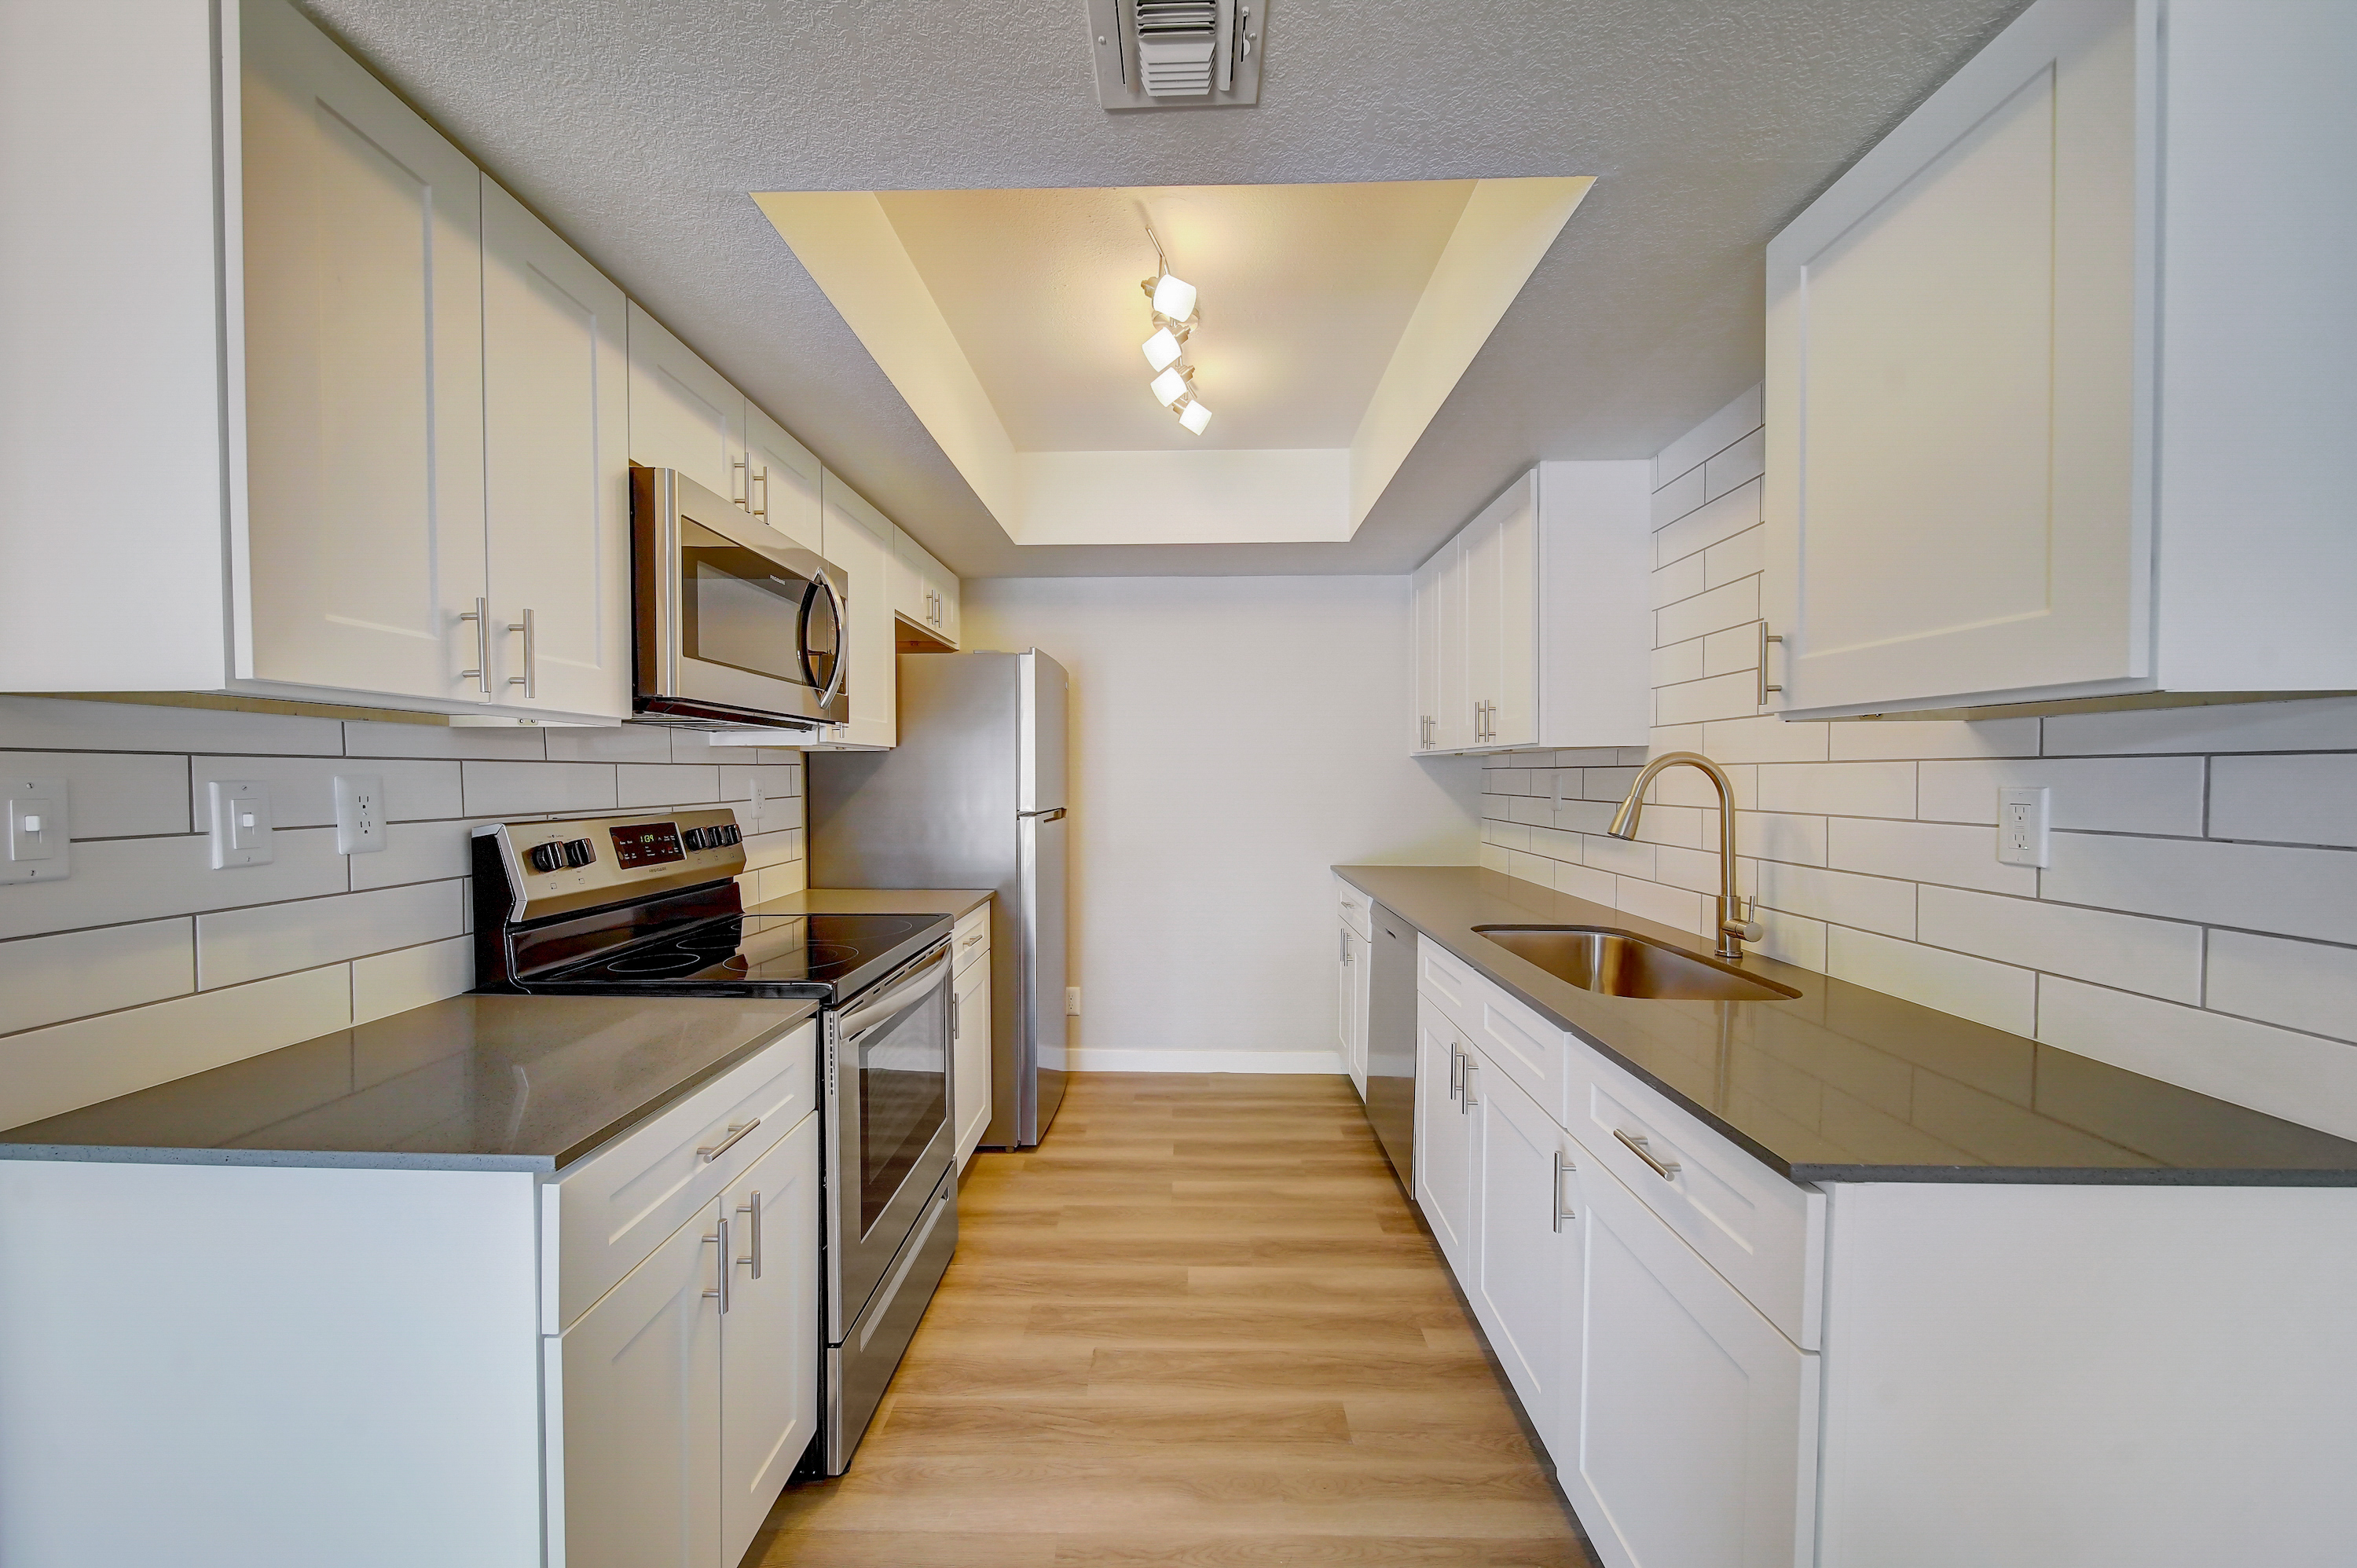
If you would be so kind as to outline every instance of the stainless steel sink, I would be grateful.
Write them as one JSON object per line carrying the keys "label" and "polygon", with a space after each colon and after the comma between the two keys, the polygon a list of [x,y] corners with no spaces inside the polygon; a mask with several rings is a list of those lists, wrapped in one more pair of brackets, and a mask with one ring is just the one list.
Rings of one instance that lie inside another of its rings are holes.
{"label": "stainless steel sink", "polygon": [[1727,1001],[1779,1001],[1799,997],[1795,990],[1617,929],[1582,926],[1489,924],[1472,928],[1487,940],[1573,985],[1604,994],[1635,998]]}

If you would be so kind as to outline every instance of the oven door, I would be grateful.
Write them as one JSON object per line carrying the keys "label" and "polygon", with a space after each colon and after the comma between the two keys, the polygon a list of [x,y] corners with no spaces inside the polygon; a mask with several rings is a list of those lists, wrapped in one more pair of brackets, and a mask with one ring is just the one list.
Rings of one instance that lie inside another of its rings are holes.
{"label": "oven door", "polygon": [[950,1110],[951,1022],[949,946],[947,940],[831,1015],[827,1070],[828,1241],[831,1262],[828,1309],[830,1342],[839,1342],[870,1298],[953,1158]]}
{"label": "oven door", "polygon": [[673,470],[633,467],[634,596],[639,712],[735,725],[782,725],[802,728],[847,720],[845,575],[721,497]]}

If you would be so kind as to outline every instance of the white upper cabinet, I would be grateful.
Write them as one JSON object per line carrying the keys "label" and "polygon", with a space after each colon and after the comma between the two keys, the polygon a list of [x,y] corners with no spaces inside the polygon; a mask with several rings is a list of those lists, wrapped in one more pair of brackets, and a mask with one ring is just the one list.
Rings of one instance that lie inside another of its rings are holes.
{"label": "white upper cabinet", "polygon": [[954,649],[959,645],[959,581],[932,555],[896,526],[892,598],[895,616],[925,639]]}
{"label": "white upper cabinet", "polygon": [[897,639],[890,589],[895,559],[895,525],[828,469],[823,473],[822,554],[847,575],[846,685],[851,718],[831,731],[831,745],[864,749],[890,747],[897,743]]}
{"label": "white upper cabinet", "polygon": [[1540,464],[1515,481],[1416,572],[1411,590],[1415,702],[1414,750],[1444,752],[1645,745],[1651,730],[1649,465],[1631,461]]}
{"label": "white upper cabinet", "polygon": [[241,10],[245,511],[249,641],[243,672],[260,680],[449,702],[487,694],[471,613],[483,590],[485,509],[479,176],[474,165],[316,28],[282,5],[266,2]]}
{"label": "white upper cabinet", "polygon": [[821,543],[821,465],[809,450],[748,400],[745,412],[747,474],[744,483],[749,487],[748,510],[800,546],[817,553]]}
{"label": "white upper cabinet", "polygon": [[629,310],[630,454],[631,461],[645,467],[674,469],[739,505],[747,503],[746,398],[736,388],[634,301]]}
{"label": "white upper cabinet", "polygon": [[505,703],[621,719],[630,715],[631,671],[626,301],[622,292],[500,188],[483,181],[483,385],[489,685]]}
{"label": "white upper cabinet", "polygon": [[2148,693],[2287,692],[2357,688],[2357,624],[2345,612],[2357,559],[2340,452],[2357,413],[2357,317],[2346,275],[2357,232],[2345,181],[2357,150],[2357,8],[2278,0],[2040,0],[1798,218],[1768,247],[1767,617],[1782,641],[1782,711],[1798,717]]}

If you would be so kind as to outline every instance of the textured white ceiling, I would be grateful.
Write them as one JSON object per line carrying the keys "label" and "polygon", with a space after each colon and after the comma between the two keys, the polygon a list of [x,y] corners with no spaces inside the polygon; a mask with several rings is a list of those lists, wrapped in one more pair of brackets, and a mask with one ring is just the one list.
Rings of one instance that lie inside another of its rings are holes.
{"label": "textured white ceiling", "polygon": [[[1474,185],[1473,181],[883,193],[881,204],[1019,451],[1343,447],[1347,446]],[[1152,327],[1140,280],[1155,273],[1149,220],[1175,274],[1200,287],[1201,322],[1186,346],[1200,399],[1216,416],[1200,438],[1185,433],[1146,389],[1152,374],[1139,346]]]}
{"label": "textured white ceiling", "polygon": [[[1759,375],[1761,249],[1768,236],[2018,11],[2026,0],[1270,0],[1263,99],[1256,108],[1105,113],[1095,103],[1081,9],[1076,1],[758,0],[302,0],[307,10],[911,533],[965,575],[1400,572],[1534,458],[1647,456]],[[748,192],[1306,183],[1583,175],[1601,177],[1354,539],[1332,545],[1012,546],[748,197]]]}

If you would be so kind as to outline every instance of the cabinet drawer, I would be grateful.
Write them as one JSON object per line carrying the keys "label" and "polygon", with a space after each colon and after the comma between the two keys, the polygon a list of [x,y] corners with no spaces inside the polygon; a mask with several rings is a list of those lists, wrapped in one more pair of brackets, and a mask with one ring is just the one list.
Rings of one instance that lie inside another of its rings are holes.
{"label": "cabinet drawer", "polygon": [[1475,976],[1461,1026],[1470,1043],[1493,1068],[1509,1077],[1542,1107],[1552,1108],[1561,1104],[1564,1064],[1573,1042],[1567,1035],[1482,977]]}
{"label": "cabinet drawer", "polygon": [[1417,940],[1417,986],[1421,993],[1431,997],[1451,1022],[1469,1032],[1473,1000],[1487,983],[1472,968],[1429,938],[1419,934]]}
{"label": "cabinet drawer", "polygon": [[957,919],[952,935],[952,964],[954,972],[962,973],[972,962],[987,955],[989,949],[991,903],[986,902]]}
{"label": "cabinet drawer", "polygon": [[1361,936],[1372,940],[1372,897],[1349,884],[1337,881],[1340,918]]}
{"label": "cabinet drawer", "polygon": [[1818,1348],[1824,1221],[1824,1195],[1782,1177],[1602,1056],[1580,1046],[1566,1054],[1566,1128],[1582,1145],[1794,1343],[1806,1349]]}
{"label": "cabinet drawer", "polygon": [[[818,1022],[813,1019],[585,1161],[543,1190],[554,1217],[543,1231],[554,1237],[554,1317],[544,1331],[560,1332],[815,1108]],[[759,1123],[712,1158],[702,1154],[729,1140],[731,1129]]]}

